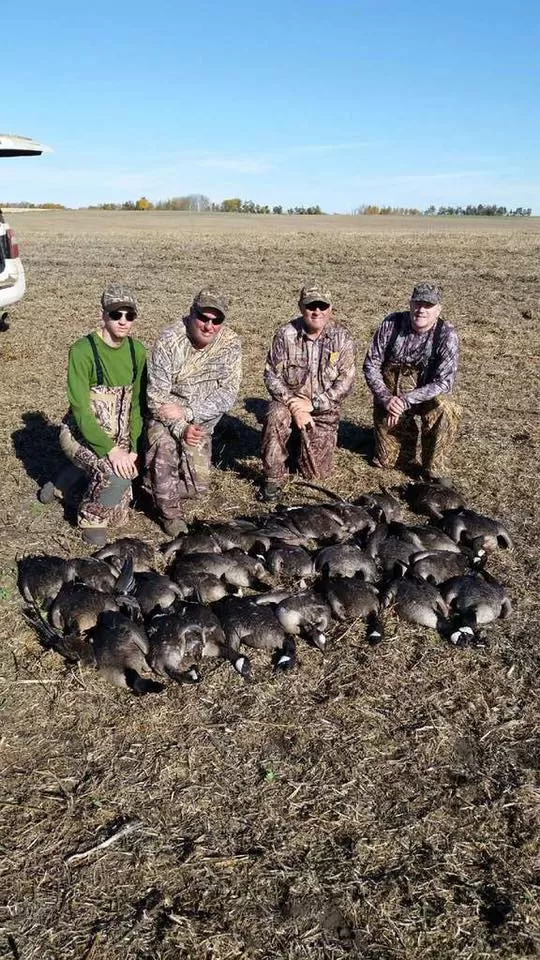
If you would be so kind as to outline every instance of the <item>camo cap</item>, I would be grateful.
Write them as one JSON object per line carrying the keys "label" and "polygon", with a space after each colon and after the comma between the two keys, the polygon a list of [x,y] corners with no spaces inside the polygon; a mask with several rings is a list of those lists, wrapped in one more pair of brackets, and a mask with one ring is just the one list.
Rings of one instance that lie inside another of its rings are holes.
{"label": "camo cap", "polygon": [[111,283],[103,292],[101,299],[101,304],[104,311],[108,313],[112,310],[126,308],[131,308],[137,313],[138,307],[137,299],[131,290],[125,285],[117,283]]}
{"label": "camo cap", "polygon": [[300,292],[299,302],[301,309],[311,303],[317,302],[321,302],[330,306],[332,302],[331,294],[326,285],[319,280],[311,280],[306,281]]}
{"label": "camo cap", "polygon": [[411,302],[424,302],[434,305],[442,302],[442,289],[438,286],[427,283],[419,283],[414,288],[411,297]]}
{"label": "camo cap", "polygon": [[228,307],[228,302],[221,294],[214,290],[208,289],[202,289],[195,297],[193,303],[193,307],[197,310],[203,311],[207,309],[217,310],[225,318]]}

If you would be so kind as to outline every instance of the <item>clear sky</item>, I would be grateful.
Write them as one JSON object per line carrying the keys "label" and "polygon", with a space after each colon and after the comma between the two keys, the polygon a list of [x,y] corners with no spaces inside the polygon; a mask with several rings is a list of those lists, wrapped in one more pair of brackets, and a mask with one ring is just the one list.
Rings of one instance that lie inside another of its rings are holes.
{"label": "clear sky", "polygon": [[510,3],[494,0],[344,2],[340,0],[279,0],[258,4],[244,0],[184,2],[180,0],[96,0],[81,4],[68,0],[28,0],[10,9],[1,44],[2,86],[1,132],[30,136],[52,147],[55,153],[35,158],[1,159],[0,200],[53,201],[72,206],[137,199],[143,194],[153,201],[200,191],[215,200],[231,197],[287,206],[319,204],[326,212],[349,212],[363,203],[416,206],[486,202],[540,209],[540,6],[536,0]]}

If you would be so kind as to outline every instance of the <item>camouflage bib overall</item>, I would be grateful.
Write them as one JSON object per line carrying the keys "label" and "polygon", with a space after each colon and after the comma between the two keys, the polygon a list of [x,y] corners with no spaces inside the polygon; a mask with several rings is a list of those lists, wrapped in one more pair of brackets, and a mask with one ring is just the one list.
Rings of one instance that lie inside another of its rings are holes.
{"label": "camouflage bib overall", "polygon": [[[421,466],[430,473],[443,475],[447,468],[445,459],[447,451],[453,446],[460,420],[461,408],[449,394],[440,394],[430,400],[416,404],[403,414],[395,427],[389,428],[386,409],[377,402],[374,406],[375,456],[383,467],[406,467],[416,462],[419,434],[421,445]],[[438,339],[436,330],[433,343],[432,355],[426,366],[394,363],[386,359],[381,370],[385,385],[395,396],[405,394],[429,382],[433,372]],[[386,357],[391,353],[392,340],[387,346]],[[421,422],[419,427],[416,417]]]}
{"label": "camouflage bib overall", "polygon": [[[131,498],[131,482],[115,475],[107,457],[100,458],[87,446],[70,411],[64,419],[60,432],[60,447],[68,459],[88,475],[88,484],[78,508],[78,526],[83,527],[123,526],[127,521],[128,511]],[[97,383],[90,390],[90,408],[102,430],[113,440],[115,445],[129,452],[130,446],[130,420],[133,384],[137,375],[137,366],[133,338],[128,338],[132,367],[132,384],[124,386],[105,386],[102,364],[92,336],[88,335],[88,340],[92,349]]]}

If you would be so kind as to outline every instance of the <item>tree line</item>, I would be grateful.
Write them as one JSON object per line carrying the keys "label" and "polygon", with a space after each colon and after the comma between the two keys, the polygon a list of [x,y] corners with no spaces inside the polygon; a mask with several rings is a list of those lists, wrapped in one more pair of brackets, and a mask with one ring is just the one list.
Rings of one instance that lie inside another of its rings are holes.
{"label": "tree line", "polygon": [[89,209],[114,210],[169,210],[189,212],[197,212],[259,214],[322,215],[325,213],[319,205],[307,206],[299,206],[286,208],[282,205],[257,204],[250,200],[243,200],[239,198],[227,198],[218,203],[211,201],[207,196],[200,194],[193,194],[184,196],[173,197],[153,203],[144,196],[135,201],[126,201],[122,203],[102,203]]}
{"label": "tree line", "polygon": [[494,204],[480,204],[475,205],[459,206],[439,206],[438,208],[433,205],[424,210],[413,208],[382,206],[367,204],[362,205],[352,211],[353,215],[388,215],[411,216],[499,216],[530,217],[532,213],[532,208],[518,207],[514,209],[508,209],[507,207]]}

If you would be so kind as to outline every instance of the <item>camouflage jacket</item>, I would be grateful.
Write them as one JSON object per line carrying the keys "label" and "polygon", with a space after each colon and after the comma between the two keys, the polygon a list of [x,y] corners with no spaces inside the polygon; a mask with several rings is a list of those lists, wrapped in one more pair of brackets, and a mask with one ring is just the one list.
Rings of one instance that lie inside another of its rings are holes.
{"label": "camouflage jacket", "polygon": [[[151,415],[165,424],[177,439],[181,438],[187,422],[194,422],[206,426],[210,433],[222,414],[231,409],[237,396],[242,374],[240,341],[237,334],[225,323],[211,343],[205,348],[198,350],[193,347],[187,335],[184,321],[179,321],[163,331],[156,342],[148,362],[148,384],[147,393],[148,405]],[[168,402],[178,402],[187,409],[188,421],[172,421],[160,418],[157,413],[161,405]]]}
{"label": "camouflage jacket", "polygon": [[279,327],[274,336],[267,357],[264,374],[264,380],[268,391],[274,399],[286,402],[295,395],[307,396],[313,401],[315,410],[328,410],[337,408],[353,388],[355,376],[355,352],[354,341],[345,327],[337,323],[329,323],[317,339],[311,339],[305,332],[301,317]]}
{"label": "camouflage jacket", "polygon": [[[391,313],[383,321],[376,332],[368,348],[363,367],[365,379],[376,400],[384,406],[392,394],[384,382],[382,370],[387,366],[398,366],[415,367],[418,371],[417,387],[401,396],[408,408],[431,399],[442,393],[450,393],[453,389],[457,373],[459,354],[458,336],[455,329],[449,322],[444,321],[436,355],[434,359],[435,365],[429,382],[426,381],[427,368],[431,357],[435,327],[424,333],[416,333],[412,330],[409,311]],[[385,356],[396,322],[398,326],[398,335],[392,347],[389,358]]]}

